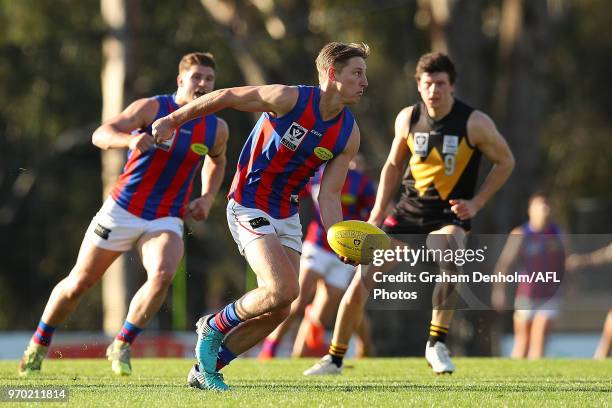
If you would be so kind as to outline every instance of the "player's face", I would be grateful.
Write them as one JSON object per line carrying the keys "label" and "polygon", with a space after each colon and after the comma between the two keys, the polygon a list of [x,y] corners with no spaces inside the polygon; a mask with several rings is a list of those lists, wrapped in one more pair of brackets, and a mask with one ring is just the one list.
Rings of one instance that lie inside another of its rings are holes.
{"label": "player's face", "polygon": [[182,95],[189,101],[190,101],[210,92],[214,89],[215,81],[215,72],[213,68],[207,66],[195,65],[181,73],[178,78],[178,86],[181,90]]}
{"label": "player's face", "polygon": [[438,109],[446,106],[452,103],[454,88],[449,79],[448,73],[442,72],[426,73],[421,74],[418,84],[418,89],[422,99],[429,109]]}
{"label": "player's face", "polygon": [[528,211],[530,223],[537,228],[543,228],[549,223],[551,210],[550,206],[547,200],[543,197],[535,197],[531,200]]}
{"label": "player's face", "polygon": [[366,74],[367,67],[364,59],[360,57],[352,57],[342,69],[341,71],[335,73],[335,80],[336,86],[345,104],[348,105],[358,103],[368,85]]}

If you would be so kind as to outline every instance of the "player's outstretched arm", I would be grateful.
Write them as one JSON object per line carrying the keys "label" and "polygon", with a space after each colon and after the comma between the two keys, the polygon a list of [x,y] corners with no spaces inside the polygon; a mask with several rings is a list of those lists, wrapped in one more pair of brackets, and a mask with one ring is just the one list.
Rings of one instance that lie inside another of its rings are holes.
{"label": "player's outstretched arm", "polygon": [[165,140],[170,138],[175,129],[184,123],[195,118],[211,114],[223,109],[228,108],[250,112],[273,112],[276,116],[281,116],[291,111],[297,102],[299,91],[297,87],[281,85],[266,85],[264,86],[250,86],[220,89],[202,96],[188,103],[165,117],[158,119],[153,125],[153,135],[156,140]]}
{"label": "player's outstretched arm", "polygon": [[599,266],[612,262],[612,242],[606,246],[592,252],[583,254],[579,254],[575,253],[568,256],[566,260],[566,269],[570,272],[574,272],[581,268],[592,266]]}
{"label": "player's outstretched arm", "polygon": [[401,183],[402,177],[410,157],[410,152],[406,142],[408,137],[412,107],[406,107],[398,115],[395,122],[395,135],[390,152],[381,172],[380,181],[375,203],[368,222],[378,226],[382,224],[385,216],[387,207],[395,195]]}
{"label": "player's outstretched arm", "polygon": [[357,153],[359,149],[360,141],[360,133],[356,123],[355,123],[344,151],[327,163],[322,178],[318,199],[322,223],[327,231],[333,224],[343,220],[341,201],[341,192],[347,175],[350,162]]}
{"label": "player's outstretched arm", "polygon": [[226,152],[227,142],[229,135],[229,129],[227,123],[218,117],[218,122],[215,143],[204,160],[201,175],[202,182],[201,197],[194,200],[189,203],[185,212],[185,217],[191,217],[196,220],[204,220],[208,218],[210,211],[223,180],[226,166]]}
{"label": "player's outstretched arm", "polygon": [[136,129],[143,129],[153,122],[159,108],[159,103],[154,99],[139,99],[131,104],[122,112],[109,120],[96,129],[92,136],[92,143],[96,146],[104,150],[111,148],[128,148],[135,151],[143,152],[153,147],[154,141],[152,136],[142,131],[135,136],[130,133]]}
{"label": "player's outstretched arm", "polygon": [[512,173],[515,163],[514,157],[505,140],[499,132],[491,119],[485,114],[479,111],[475,111],[470,115],[467,125],[469,142],[481,151],[484,157],[493,163],[493,167],[485,179],[481,187],[471,200],[450,200],[451,210],[462,220],[473,218],[476,214],[504,184]]}

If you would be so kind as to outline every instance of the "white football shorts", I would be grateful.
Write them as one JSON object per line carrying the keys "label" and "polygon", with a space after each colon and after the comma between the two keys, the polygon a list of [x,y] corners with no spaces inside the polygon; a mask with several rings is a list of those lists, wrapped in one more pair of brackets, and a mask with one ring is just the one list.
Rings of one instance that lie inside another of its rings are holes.
{"label": "white football shorts", "polygon": [[85,240],[92,243],[96,246],[104,249],[116,251],[126,251],[132,248],[138,240],[145,234],[161,231],[168,231],[176,233],[179,237],[183,238],[183,219],[176,217],[164,217],[153,220],[147,220],[134,215],[121,207],[110,197],[108,197],[98,212],[93,218],[85,234]]}
{"label": "white football shorts", "polygon": [[229,228],[233,238],[236,243],[241,254],[244,255],[244,250],[248,244],[264,235],[274,234],[278,236],[281,245],[291,248],[300,253],[302,252],[302,229],[298,214],[282,219],[275,219],[260,209],[244,207],[231,198],[228,203],[226,214]]}
{"label": "white football shorts", "polygon": [[560,302],[559,298],[555,296],[548,299],[531,299],[523,296],[515,297],[515,309],[514,316],[517,320],[526,321],[532,321],[537,313],[545,316],[550,319],[556,318],[559,312]]}
{"label": "white football shorts", "polygon": [[323,277],[328,284],[342,290],[346,290],[350,283],[356,270],[355,266],[349,265],[344,263],[334,254],[316,245],[306,242],[303,244],[303,252],[300,260],[301,268],[306,268],[314,271]]}

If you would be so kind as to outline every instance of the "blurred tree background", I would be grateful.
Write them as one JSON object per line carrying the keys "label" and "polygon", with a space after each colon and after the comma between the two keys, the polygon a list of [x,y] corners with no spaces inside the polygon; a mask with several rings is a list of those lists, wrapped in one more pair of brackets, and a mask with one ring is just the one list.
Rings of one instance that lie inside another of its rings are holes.
{"label": "blurred tree background", "polygon": [[[331,40],[367,42],[373,50],[368,63],[369,90],[354,112],[362,132],[362,151],[367,155],[370,174],[377,178],[392,141],[394,118],[401,108],[418,100],[413,74],[419,55],[432,49],[448,51],[458,64],[457,95],[492,116],[515,153],[518,165],[511,179],[476,221],[475,232],[504,233],[525,220],[526,198],[538,186],[550,191],[558,214],[570,232],[577,230],[585,207],[597,209],[607,219],[594,223],[601,230],[580,232],[610,232],[611,177],[609,133],[611,126],[612,10],[605,0],[314,0],[177,0],[166,3],[152,0],[126,0],[130,43],[123,106],[137,98],[175,91],[178,59],[184,54],[195,50],[213,51],[218,63],[217,87],[270,83],[316,83],[314,59],[321,46]],[[102,115],[103,39],[115,35],[102,17],[99,0],[0,0],[0,300],[0,330],[33,329],[53,285],[70,271],[85,230],[102,199],[101,154],[90,142],[91,132],[99,125]],[[250,114],[228,111],[219,113],[231,126],[226,179],[209,220],[199,224],[188,222],[187,250],[188,312],[189,324],[207,308],[213,308],[243,292],[245,264],[239,256],[226,226],[224,197],[233,176],[234,163],[256,117]],[[102,320],[102,293],[98,285],[66,324],[69,329],[100,330]],[[152,326],[164,329],[171,327],[167,305]],[[129,284],[133,290],[144,278],[141,269],[134,267]],[[407,352],[391,345],[381,348],[391,354]],[[137,266],[139,261],[128,255],[127,262]]]}

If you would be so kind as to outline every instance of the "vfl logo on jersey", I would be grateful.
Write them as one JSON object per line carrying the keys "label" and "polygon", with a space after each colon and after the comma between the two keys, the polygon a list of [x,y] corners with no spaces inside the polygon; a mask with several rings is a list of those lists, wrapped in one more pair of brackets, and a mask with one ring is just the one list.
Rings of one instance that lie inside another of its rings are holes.
{"label": "vfl logo on jersey", "polygon": [[456,154],[458,150],[458,142],[459,138],[458,136],[450,135],[444,135],[443,142],[443,149],[442,153],[445,154]]}
{"label": "vfl logo on jersey", "polygon": [[425,132],[415,132],[414,137],[414,146],[415,154],[424,158],[427,157],[428,148],[429,134]]}
{"label": "vfl logo on jersey", "polygon": [[201,156],[203,156],[207,154],[209,150],[207,146],[203,144],[197,143],[190,145],[190,149],[195,153]]}
{"label": "vfl logo on jersey", "polygon": [[329,150],[323,147],[317,147],[314,149],[314,153],[320,160],[327,161],[333,158],[334,157],[333,153]]}
{"label": "vfl logo on jersey", "polygon": [[280,143],[292,151],[296,151],[298,147],[303,140],[305,135],[308,133],[308,130],[302,126],[294,122],[293,122],[282,138]]}
{"label": "vfl logo on jersey", "polygon": [[176,129],[173,133],[171,138],[167,140],[162,141],[155,144],[156,148],[166,151],[169,151],[177,134]]}

